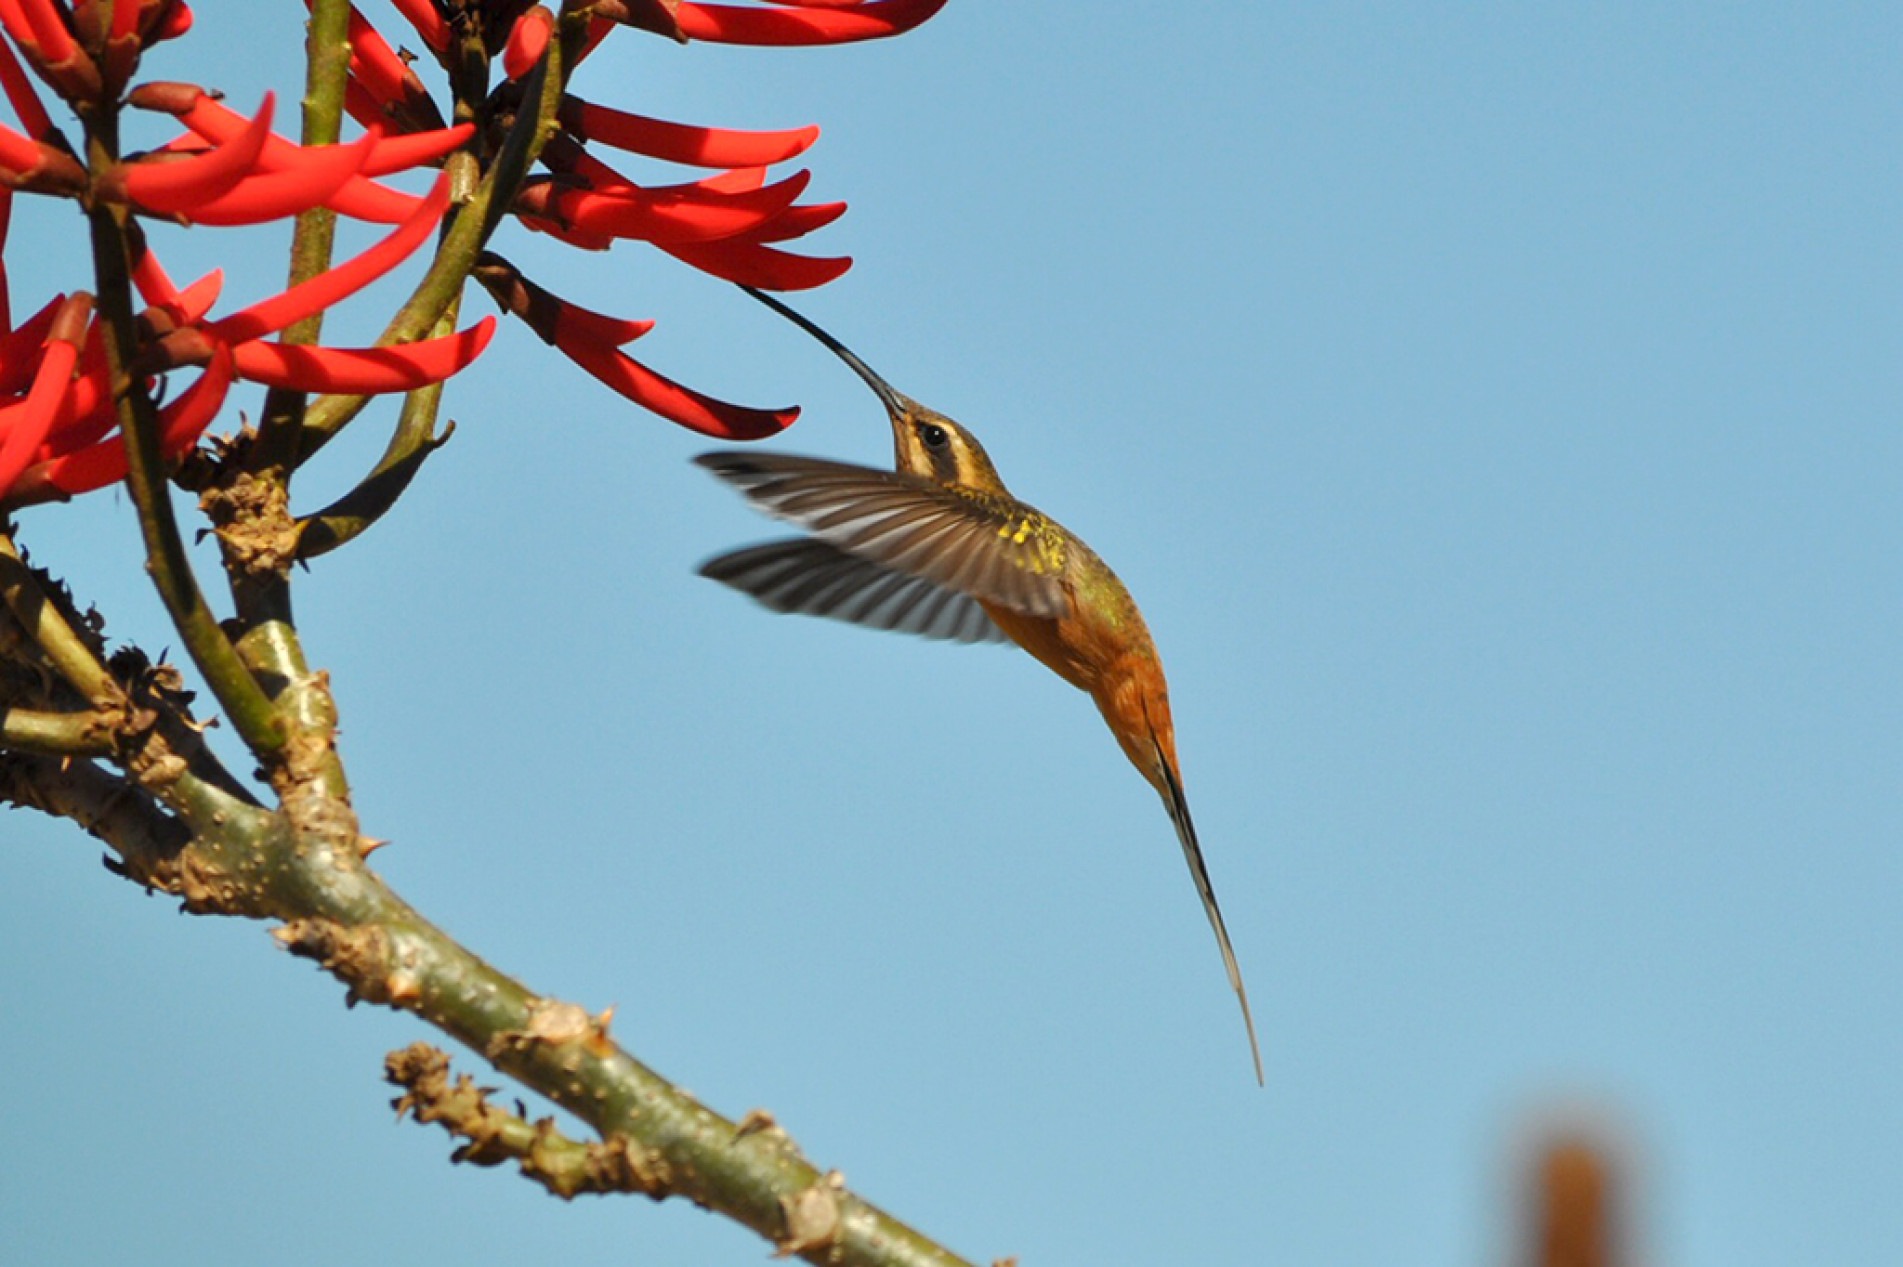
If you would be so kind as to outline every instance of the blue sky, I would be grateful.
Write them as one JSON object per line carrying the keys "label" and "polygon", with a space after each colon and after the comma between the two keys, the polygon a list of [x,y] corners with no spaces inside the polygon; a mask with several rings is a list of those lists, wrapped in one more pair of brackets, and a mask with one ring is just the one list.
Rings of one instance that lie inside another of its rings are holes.
{"label": "blue sky", "polygon": [[[817,52],[734,50],[616,36],[576,89],[662,117],[742,127],[821,123],[814,195],[853,204],[819,244],[858,260],[844,280],[797,301],[902,389],[972,427],[1014,489],[1087,538],[1138,595],[1168,666],[1187,786],[1262,1029],[1269,1086],[1255,1087],[1232,997],[1163,812],[1082,697],[1015,650],[949,647],[770,614],[692,573],[706,556],[777,532],[686,460],[708,444],[632,410],[515,329],[450,392],[458,430],[394,518],[299,581],[309,652],[334,677],[358,804],[384,873],[409,900],[533,988],[601,1008],[634,1053],[729,1115],[767,1106],[819,1164],[971,1258],[1054,1263],[1500,1263],[1512,1224],[1513,1162],[1541,1121],[1592,1119],[1633,1159],[1635,1242],[1659,1267],[1903,1261],[1903,974],[1903,670],[1903,479],[1902,20],[1891,6],[1312,7],[1000,6],[961,0],[903,40]],[[11,967],[0,1053],[0,1260],[25,1263],[758,1262],[759,1241],[690,1207],[611,1199],[561,1205],[508,1173],[449,1168],[439,1131],[391,1125],[380,1055],[430,1031],[361,1007],[253,926],[188,918],[106,875],[77,832],[16,812],[0,859],[0,961]],[[721,396],[806,409],[776,449],[879,464],[890,459],[882,413],[849,372],[748,298],[651,251],[582,260],[514,231],[500,246],[546,285],[603,309],[662,322],[638,349],[655,367]],[[118,494],[25,515],[21,538],[132,640],[173,646],[141,575],[130,508]],[[299,6],[202,6],[199,32],[148,74],[217,80],[242,105],[294,78]],[[8,266],[20,302],[76,284],[61,209],[20,215]],[[258,234],[253,255],[177,235],[178,275],[198,249],[231,268],[234,298],[275,288],[282,238]],[[381,447],[380,417],[309,471],[303,506],[346,488]]]}

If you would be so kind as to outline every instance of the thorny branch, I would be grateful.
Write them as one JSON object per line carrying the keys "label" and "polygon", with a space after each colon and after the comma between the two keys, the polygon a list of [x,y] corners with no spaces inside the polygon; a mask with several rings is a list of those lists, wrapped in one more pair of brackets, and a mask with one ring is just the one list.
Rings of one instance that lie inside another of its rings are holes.
{"label": "thorny branch", "polygon": [[[593,124],[661,148],[660,157],[731,169],[656,197],[594,160],[561,128],[571,72],[614,21],[676,37],[798,43],[879,37],[925,20],[935,3],[773,7],[765,25],[680,4],[564,5],[559,16],[514,0],[463,0],[436,26],[431,5],[404,7],[448,76],[457,131],[426,136],[443,118],[414,73],[343,0],[312,1],[300,148],[268,135],[269,103],[234,133],[158,155],[123,155],[118,124],[142,42],[177,38],[190,26],[173,0],[71,6],[72,25],[46,0],[0,6],[0,80],[29,137],[0,129],[0,244],[12,189],[80,200],[87,221],[97,322],[83,295],[65,303],[67,361],[41,377],[55,407],[79,383],[97,394],[63,421],[36,395],[0,413],[0,456],[46,457],[0,481],[22,506],[66,497],[125,478],[151,574],[185,652],[269,788],[268,804],[205,745],[179,670],[129,646],[109,653],[99,621],[18,550],[10,523],[0,534],[0,801],[68,820],[105,845],[113,872],[179,899],[186,911],[273,921],[278,942],[338,978],[350,998],[412,1013],[586,1124],[598,1137],[585,1141],[503,1107],[424,1043],[389,1057],[400,1109],[457,1135],[456,1160],[489,1165],[509,1160],[557,1196],[619,1192],[686,1199],[750,1226],[785,1255],[846,1267],[950,1267],[965,1262],[850,1192],[839,1173],[815,1168],[762,1111],[735,1123],[703,1106],[636,1060],[609,1035],[609,1017],[529,990],[438,929],[371,872],[337,739],[338,713],[326,673],[311,664],[291,606],[294,565],[347,543],[390,511],[436,446],[444,370],[407,378],[402,386],[309,386],[277,365],[360,366],[317,344],[324,304],[270,326],[261,305],[214,323],[158,270],[140,217],[237,224],[293,163],[336,172],[343,115],[373,108],[391,133],[446,170],[451,200],[428,270],[377,340],[380,357],[420,340],[451,341],[464,287],[494,232],[515,214],[588,247],[645,234],[716,277],[787,287],[818,284],[845,266],[769,248],[829,220],[838,209],[793,207],[753,177],[810,143],[812,132],[723,133],[596,111]],[[648,324],[587,314],[537,287],[542,335],[622,394],[687,426],[752,439],[784,427],[792,414],[729,406],[661,379],[617,351]],[[293,511],[295,472],[383,391],[405,398],[386,453],[347,495],[315,514]],[[161,406],[157,376],[207,362],[272,383],[257,426],[193,450],[204,421],[178,439],[178,405]],[[296,212],[286,303],[333,272],[335,207],[318,197]],[[218,545],[233,617],[218,619],[187,553],[173,487],[189,490]],[[191,85],[155,85],[143,100],[215,130],[230,113]],[[83,123],[82,169],[14,63],[15,51]],[[345,174],[353,206],[434,205]],[[559,137],[562,158],[539,202],[522,199],[540,155]],[[17,335],[0,291],[0,337]],[[385,222],[421,225],[421,214],[403,209]],[[29,411],[43,430],[14,435]]]}

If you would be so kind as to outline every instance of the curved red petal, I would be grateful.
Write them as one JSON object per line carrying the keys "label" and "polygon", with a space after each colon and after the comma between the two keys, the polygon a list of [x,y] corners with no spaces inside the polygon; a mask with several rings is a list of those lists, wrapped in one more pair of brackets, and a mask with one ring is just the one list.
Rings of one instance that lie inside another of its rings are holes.
{"label": "curved red petal", "polygon": [[487,346],[496,328],[495,317],[485,317],[472,327],[452,335],[393,347],[352,349],[285,345],[252,340],[232,349],[238,376],[268,386],[315,392],[340,392],[370,394],[410,391],[448,378],[471,364]]}
{"label": "curved red petal", "polygon": [[368,177],[378,177],[434,163],[462,145],[475,132],[473,123],[463,123],[446,128],[379,138],[361,173]]}
{"label": "curved red petal", "polygon": [[172,0],[170,7],[165,10],[158,24],[147,37],[148,44],[181,37],[193,27],[194,14],[184,0]]}
{"label": "curved red petal", "polygon": [[280,294],[206,326],[206,333],[219,341],[236,344],[271,333],[334,304],[390,271],[426,240],[447,208],[449,195],[447,175],[439,178],[414,215],[382,240],[351,259]]}
{"label": "curved red petal", "polygon": [[847,272],[853,263],[850,257],[817,258],[795,255],[749,241],[723,241],[694,243],[656,243],[657,247],[702,271],[721,279],[766,290],[784,291],[810,289],[827,284]]}
{"label": "curved red petal", "polygon": [[[197,380],[160,413],[160,449],[167,458],[177,458],[192,447],[219,412],[233,379],[233,361],[229,349],[220,347]],[[123,480],[128,472],[124,435],[114,435],[40,463],[28,474],[33,483],[49,485],[70,496],[97,490]]]}
{"label": "curved red petal", "polygon": [[745,194],[723,194],[691,186],[601,193],[578,190],[561,191],[554,196],[555,207],[571,225],[582,231],[657,242],[695,242],[729,238],[764,225],[789,207],[810,182],[810,173],[801,171],[781,182]]}
{"label": "curved red petal", "polygon": [[31,464],[35,453],[51,428],[61,399],[70,388],[79,350],[73,342],[55,338],[45,343],[45,351],[27,396],[20,402],[0,409],[0,496],[10,490]]}
{"label": "curved red petal", "polygon": [[160,413],[160,440],[162,453],[169,458],[179,457],[194,444],[213,420],[221,407],[235,376],[234,358],[230,348],[220,347],[196,382]]}
{"label": "curved red petal", "polygon": [[655,325],[654,320],[616,318],[587,309],[566,300],[560,300],[557,313],[554,343],[565,348],[572,343],[589,343],[608,348],[618,348],[649,333]]}
{"label": "curved red petal", "polygon": [[360,125],[366,127],[385,125],[389,120],[382,103],[356,76],[353,69],[352,75],[345,83],[345,111]]}
{"label": "curved red petal", "polygon": [[375,98],[387,102],[395,102],[403,99],[407,91],[407,81],[411,73],[408,67],[353,3],[348,17],[348,38],[351,48],[351,69]]}
{"label": "curved red petal", "polygon": [[0,335],[0,394],[11,395],[19,393],[31,382],[40,362],[40,350],[67,295],[63,293],[55,296],[17,328]]}
{"label": "curved red petal", "polygon": [[30,138],[4,125],[0,125],[0,166],[16,173],[24,174],[37,168],[41,161],[41,152],[38,144]]}
{"label": "curved red petal", "polygon": [[755,166],[739,168],[708,177],[697,183],[700,187],[722,193],[740,193],[761,187],[764,183],[765,168]]}
{"label": "curved red petal", "polygon": [[519,16],[512,26],[503,51],[503,65],[506,76],[512,80],[520,80],[539,62],[547,48],[554,29],[554,17],[544,6],[536,5]]}
{"label": "curved red petal", "polygon": [[124,187],[129,198],[143,209],[162,214],[182,214],[227,192],[255,168],[269,135],[275,96],[267,92],[259,111],[243,133],[206,154],[173,162],[135,162],[124,167]]}
{"label": "curved red petal", "polygon": [[36,139],[46,139],[52,130],[50,118],[25,72],[6,41],[0,39],[0,86],[28,135]]}
{"label": "curved red petal", "polygon": [[78,52],[78,47],[59,13],[48,0],[18,0],[17,10],[25,19],[43,65],[56,66],[72,60]]}
{"label": "curved red petal", "polygon": [[295,215],[312,207],[327,203],[363,166],[379,138],[374,129],[352,144],[299,148],[297,164],[246,178],[225,194],[192,208],[187,214],[191,222],[216,226],[254,224]]}
{"label": "curved red petal", "polygon": [[223,277],[222,269],[214,269],[179,292],[174,301],[174,315],[179,325],[194,325],[201,321],[215,303],[222,289]]}
{"label": "curved red petal", "polygon": [[848,7],[752,8],[718,4],[682,3],[674,17],[681,31],[691,39],[737,44],[795,46],[839,43],[893,36],[924,23],[941,9],[947,0],[873,0]]}
{"label": "curved red petal", "polygon": [[356,175],[324,204],[339,214],[368,223],[401,224],[410,217],[423,202],[423,198],[393,189]]}
{"label": "curved red petal", "polygon": [[579,366],[616,393],[685,428],[714,437],[739,440],[759,439],[784,431],[798,417],[798,408],[767,410],[739,406],[704,395],[664,377],[614,349],[592,344],[581,344],[561,349]]}
{"label": "curved red petal", "polygon": [[[447,128],[394,136],[381,135],[385,124],[380,107],[373,107],[366,128],[380,134],[363,164],[361,174],[368,177],[383,176],[434,162],[461,145],[473,132],[473,124],[466,123]],[[226,142],[250,124],[242,115],[201,91],[188,109],[176,115],[183,124],[199,137],[211,142]],[[258,164],[266,171],[294,169],[311,153],[327,147],[302,147],[274,134],[267,139]]]}
{"label": "curved red petal", "polygon": [[423,40],[433,51],[440,52],[447,47],[451,38],[450,28],[432,0],[392,0],[393,7],[409,21]]}
{"label": "curved red petal", "polygon": [[811,233],[836,221],[848,208],[844,201],[791,207],[765,226],[746,235],[748,241],[762,243],[785,241]]}
{"label": "curved red petal", "polygon": [[675,123],[620,111],[571,97],[563,101],[560,121],[580,138],[659,160],[716,168],[769,165],[792,158],[808,149],[820,134],[817,125],[778,131],[741,131]]}
{"label": "curved red petal", "polygon": [[582,233],[569,227],[550,217],[518,211],[515,218],[522,226],[534,232],[544,234],[575,248],[590,251],[608,251],[614,246],[615,239],[595,234]]}

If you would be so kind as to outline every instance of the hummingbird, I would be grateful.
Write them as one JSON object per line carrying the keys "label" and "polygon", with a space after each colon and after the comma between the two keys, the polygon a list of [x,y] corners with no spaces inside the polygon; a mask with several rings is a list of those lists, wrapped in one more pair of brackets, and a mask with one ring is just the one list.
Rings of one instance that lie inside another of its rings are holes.
{"label": "hummingbird", "polygon": [[1127,588],[1091,548],[1052,519],[1010,494],[980,442],[958,423],[902,394],[824,329],[767,293],[741,286],[753,297],[794,323],[844,361],[873,391],[889,414],[897,469],[888,471],[809,457],[741,450],[715,450],[694,459],[768,515],[797,524],[810,534],[721,554],[700,566],[699,573],[747,594],[775,612],[796,612],[957,642],[1014,642],[1068,682],[1091,696],[1127,758],[1158,793],[1168,811],[1241,1008],[1258,1084],[1263,1082],[1261,1057],[1243,979],[1200,848],[1180,775],[1165,676],[1151,636]]}

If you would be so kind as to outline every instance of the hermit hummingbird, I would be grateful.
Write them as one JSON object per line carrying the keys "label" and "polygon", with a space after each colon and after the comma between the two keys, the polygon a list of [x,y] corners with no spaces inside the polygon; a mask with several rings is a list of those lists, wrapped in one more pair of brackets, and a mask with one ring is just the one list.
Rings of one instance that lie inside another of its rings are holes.
{"label": "hermit hummingbird", "polygon": [[802,613],[961,642],[1013,641],[1093,699],[1127,757],[1157,791],[1168,811],[1242,1009],[1257,1080],[1263,1081],[1261,1058],[1242,976],[1205,866],[1180,776],[1165,678],[1156,649],[1136,604],[1110,568],[1080,539],[1008,491],[979,441],[958,423],[900,393],[829,333],[776,298],[743,285],[745,291],[802,328],[850,366],[881,400],[892,424],[897,470],[891,472],[808,457],[730,449],[703,454],[695,459],[769,515],[793,522],[813,534],[725,553],[702,564],[699,573],[744,592],[774,611]]}

